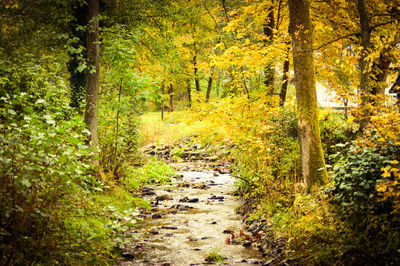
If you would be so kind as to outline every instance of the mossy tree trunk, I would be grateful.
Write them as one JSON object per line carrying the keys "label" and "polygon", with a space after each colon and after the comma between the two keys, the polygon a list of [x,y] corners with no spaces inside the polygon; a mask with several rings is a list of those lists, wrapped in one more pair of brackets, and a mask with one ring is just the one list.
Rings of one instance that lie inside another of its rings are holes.
{"label": "mossy tree trunk", "polygon": [[309,0],[289,0],[290,24],[290,31],[292,39],[293,50],[292,48],[295,76],[295,80],[298,120],[298,132],[301,152],[302,168],[302,173],[307,192],[309,192],[316,186],[325,182],[327,178],[327,174],[320,137],[320,132],[318,122],[318,111],[314,70],[313,53],[312,49],[313,45],[313,40],[309,6]]}
{"label": "mossy tree trunk", "polygon": [[88,0],[88,10],[87,16],[89,24],[88,23],[87,40],[87,52],[88,66],[86,72],[86,100],[85,113],[84,120],[90,132],[90,137],[89,141],[91,146],[97,146],[98,142],[97,131],[98,100],[99,92],[99,24],[98,20],[99,10],[99,0]]}

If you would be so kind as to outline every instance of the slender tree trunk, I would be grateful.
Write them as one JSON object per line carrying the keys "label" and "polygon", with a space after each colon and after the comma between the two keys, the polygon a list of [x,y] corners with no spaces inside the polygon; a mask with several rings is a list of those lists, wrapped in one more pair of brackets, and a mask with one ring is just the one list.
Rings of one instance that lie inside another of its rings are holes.
{"label": "slender tree trunk", "polygon": [[[119,127],[120,108],[121,104],[122,83],[122,78],[120,81],[120,83],[118,95],[118,101],[116,119],[116,128],[115,132],[114,149],[114,154],[113,159],[115,160],[117,157],[118,145]],[[113,165],[115,165],[114,163]]]}
{"label": "slender tree trunk", "polygon": [[187,87],[187,91],[188,103],[189,109],[191,106],[191,88],[190,81],[186,82],[188,83]]}
{"label": "slender tree trunk", "polygon": [[196,54],[193,58],[194,69],[195,83],[196,91],[199,92],[200,92],[200,83],[198,75],[197,61],[197,57]]}
{"label": "slender tree trunk", "polygon": [[221,0],[222,5],[224,12],[226,20],[226,22],[230,22],[229,21],[228,11],[226,6],[226,2],[225,0]]}
{"label": "slender tree trunk", "polygon": [[[82,113],[83,111],[81,105],[84,101],[85,94],[86,80],[86,76],[84,71],[78,71],[79,63],[80,65],[81,61],[78,57],[87,58],[86,50],[78,54],[74,52],[69,52],[70,59],[68,63],[68,70],[70,74],[70,78],[69,78],[71,90],[70,95],[70,106],[75,108],[78,112]],[[74,8],[73,13],[74,20],[70,22],[70,29],[73,35],[78,41],[72,44],[76,50],[79,46],[87,47],[87,41],[86,35],[83,31],[78,29],[78,27],[85,27],[88,23],[86,15],[87,13],[87,5],[83,3]]]}
{"label": "slender tree trunk", "polygon": [[244,76],[242,79],[243,87],[242,93],[244,90],[244,92],[247,96],[248,99],[250,99],[250,95],[249,90],[247,86],[246,78]]}
{"label": "slender tree trunk", "polygon": [[289,0],[290,26],[290,31],[292,38],[293,50],[292,48],[293,55],[297,104],[298,120],[298,132],[301,152],[302,166],[302,173],[307,192],[310,192],[316,185],[324,183],[327,179],[327,175],[321,142],[318,120],[318,110],[314,72],[313,51],[312,53],[313,41],[312,30],[308,0]]}
{"label": "slender tree trunk", "polygon": [[[274,17],[274,9],[273,7],[274,1],[272,0],[271,3],[272,4],[269,10],[268,16],[267,23],[263,25],[263,31],[266,38],[265,43],[266,45],[270,45],[273,41],[274,36],[273,33],[274,26],[275,22]],[[269,89],[269,94],[271,95],[275,92],[273,87],[275,71],[275,66],[273,62],[269,62],[265,68],[264,72],[265,76],[264,81],[265,86]]]}
{"label": "slender tree trunk", "polygon": [[206,102],[209,102],[210,94],[212,89],[213,77],[214,73],[214,69],[212,69],[211,74],[209,78],[208,83],[206,94]]}
{"label": "slender tree trunk", "polygon": [[161,119],[163,122],[164,118],[164,82],[161,86],[161,97],[162,95],[161,100]]}
{"label": "slender tree trunk", "polygon": [[168,90],[169,98],[169,111],[172,112],[174,111],[173,102],[173,98],[174,92],[172,83],[171,83]]}
{"label": "slender tree trunk", "polygon": [[88,67],[86,73],[86,103],[84,120],[90,132],[90,137],[89,141],[91,146],[97,146],[98,142],[97,131],[98,98],[99,90],[99,25],[98,21],[99,9],[99,4],[98,0],[88,0],[88,12],[87,16],[89,21],[87,35],[87,45]]}
{"label": "slender tree trunk", "polygon": [[289,57],[286,57],[284,62],[283,71],[282,81],[283,81],[280,93],[280,106],[283,107],[286,100],[286,97],[289,80],[288,79],[288,73],[290,65]]}

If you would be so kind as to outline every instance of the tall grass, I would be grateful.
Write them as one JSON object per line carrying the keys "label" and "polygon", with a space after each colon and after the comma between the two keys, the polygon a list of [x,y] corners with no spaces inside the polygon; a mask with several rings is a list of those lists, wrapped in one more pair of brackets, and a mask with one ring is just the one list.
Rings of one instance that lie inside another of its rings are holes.
{"label": "tall grass", "polygon": [[144,114],[140,117],[140,132],[139,143],[143,146],[151,143],[168,145],[173,144],[179,141],[185,137],[189,137],[198,135],[202,130],[210,125],[210,123],[203,121],[197,121],[190,124],[184,123],[186,115],[184,111],[178,111],[180,112],[166,113],[164,115],[164,120],[161,120],[161,116],[160,112],[152,112]]}

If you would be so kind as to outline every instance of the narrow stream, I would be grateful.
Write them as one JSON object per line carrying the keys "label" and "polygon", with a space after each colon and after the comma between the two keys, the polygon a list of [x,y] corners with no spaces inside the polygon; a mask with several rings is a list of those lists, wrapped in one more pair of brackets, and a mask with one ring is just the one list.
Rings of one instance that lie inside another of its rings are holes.
{"label": "narrow stream", "polygon": [[142,236],[138,241],[127,247],[130,253],[129,257],[119,263],[119,265],[196,265],[213,264],[204,260],[212,250],[226,258],[222,263],[226,265],[246,265],[261,264],[262,258],[261,253],[246,240],[246,233],[240,216],[235,213],[235,207],[240,204],[232,194],[234,190],[234,178],[229,174],[221,174],[213,170],[199,169],[199,165],[191,163],[182,163],[180,164],[170,164],[177,170],[177,176],[167,185],[149,187],[145,193],[149,195],[144,197],[154,204],[154,210],[138,223],[137,230]]}

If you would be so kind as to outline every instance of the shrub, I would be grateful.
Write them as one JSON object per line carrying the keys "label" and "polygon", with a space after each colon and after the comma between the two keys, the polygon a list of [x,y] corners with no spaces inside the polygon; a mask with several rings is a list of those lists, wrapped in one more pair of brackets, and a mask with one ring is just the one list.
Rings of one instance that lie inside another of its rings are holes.
{"label": "shrub", "polygon": [[364,147],[357,144],[351,144],[346,153],[339,153],[332,157],[339,161],[336,163],[332,173],[333,184],[327,190],[331,196],[331,202],[335,208],[336,212],[338,216],[350,230],[354,232],[354,239],[349,243],[352,247],[347,255],[348,259],[366,263],[372,261],[398,262],[399,257],[398,250],[400,246],[400,223],[400,216],[394,207],[392,199],[388,198],[384,200],[377,190],[377,185],[385,180],[382,169],[387,166],[394,160],[396,156],[391,147],[386,146],[376,147]]}
{"label": "shrub", "polygon": [[123,171],[123,184],[130,188],[137,188],[145,184],[166,183],[171,181],[171,177],[175,175],[174,169],[163,162],[155,160],[151,160],[146,164],[142,167],[138,167],[126,166]]}
{"label": "shrub", "polygon": [[348,121],[343,115],[336,114],[330,111],[322,111],[321,112],[319,125],[322,144],[325,152],[325,158],[327,163],[334,163],[328,155],[334,154],[341,150],[341,147],[335,144],[344,143],[350,141],[356,137],[356,125],[352,122]]}
{"label": "shrub", "polygon": [[[21,264],[33,261],[46,261],[57,260],[55,253],[47,254],[47,250],[53,250],[57,245],[58,240],[53,232],[57,231],[62,225],[62,215],[71,207],[73,195],[81,193],[93,181],[87,173],[90,168],[88,161],[91,152],[84,144],[85,135],[81,133],[86,131],[81,117],[75,117],[70,120],[62,121],[64,111],[61,107],[58,112],[50,111],[47,107],[47,101],[25,93],[1,98],[0,113],[2,123],[0,128],[1,134],[0,165],[1,169],[0,196],[0,223],[1,227],[0,236],[0,261],[12,264]],[[43,112],[39,115],[35,109],[39,109]]]}

